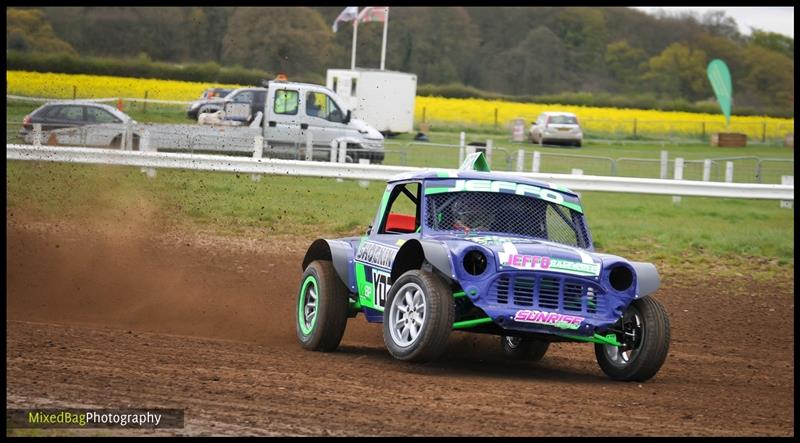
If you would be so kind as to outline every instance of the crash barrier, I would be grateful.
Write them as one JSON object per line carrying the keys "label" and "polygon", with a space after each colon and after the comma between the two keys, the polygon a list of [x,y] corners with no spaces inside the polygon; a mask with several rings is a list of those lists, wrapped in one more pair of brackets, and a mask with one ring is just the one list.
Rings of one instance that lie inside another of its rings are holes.
{"label": "crash barrier", "polygon": [[[62,147],[7,144],[7,160],[21,160],[132,166],[143,168],[163,168],[231,172],[249,174],[275,174],[361,180],[375,180],[384,181],[404,172],[418,172],[425,169],[406,166],[393,166],[353,163],[287,160],[202,154],[194,154],[77,147]],[[793,185],[727,183],[723,182],[657,179],[541,173],[518,172],[509,177],[521,176],[562,185],[577,191],[599,191],[684,196],[766,199],[794,201]],[[497,171],[498,178],[509,174]]]}
{"label": "crash barrier", "polygon": [[[661,151],[661,159],[626,157],[615,158],[587,155],[533,151],[494,144],[492,140],[468,143],[463,132],[459,144],[384,141],[383,159],[376,158],[375,150],[348,147],[345,161],[357,162],[361,159],[368,159],[373,163],[425,167],[458,167],[467,153],[483,151],[494,170],[543,172],[568,174],[573,169],[581,169],[588,175],[658,178],[664,179],[672,177],[674,163],[670,161],[666,150]],[[236,131],[224,126],[202,126],[187,124],[183,125],[141,125],[137,128],[146,128],[151,136],[163,141],[159,145],[151,144],[156,150],[170,152],[206,153],[240,155],[251,155],[253,151],[253,134],[237,135]],[[793,175],[794,160],[790,158],[763,158],[752,156],[739,156],[693,160],[685,159],[685,179],[702,180],[707,174],[710,181],[726,181],[746,183],[780,183],[783,175]],[[138,149],[139,134],[131,134],[131,128],[120,125],[89,125],[70,128],[57,143],[78,146],[117,147],[124,149]],[[338,158],[338,147],[314,145],[309,146],[311,133],[308,131],[306,140],[296,142],[294,146],[277,148],[264,143],[263,157],[297,160],[310,159],[323,161]],[[7,126],[7,143],[34,143],[31,138],[25,139],[18,134],[21,123],[8,121]],[[42,133],[40,139],[42,144],[55,144],[50,133]],[[710,160],[709,167],[705,167],[705,160]]]}
{"label": "crash barrier", "polygon": [[[58,145],[66,145],[103,148],[117,148],[125,150],[138,150],[145,131],[148,135],[150,147],[156,151],[171,152],[203,153],[251,156],[254,150],[254,137],[261,137],[251,131],[241,134],[227,126],[169,125],[131,125],[117,124],[95,125],[75,125],[54,131],[40,131],[38,144],[34,139],[33,135],[25,137],[20,134],[21,122],[7,122],[7,143]],[[266,158],[328,160],[339,147],[312,145],[309,151],[310,138],[304,143],[298,142],[293,145],[283,145],[278,147],[262,142],[263,150],[262,156]],[[349,146],[344,159],[348,162],[357,162],[361,159],[368,159],[372,162],[384,162],[403,165],[407,164],[407,153],[399,150],[387,149],[380,151]],[[34,129],[41,128],[40,124],[33,124]]]}

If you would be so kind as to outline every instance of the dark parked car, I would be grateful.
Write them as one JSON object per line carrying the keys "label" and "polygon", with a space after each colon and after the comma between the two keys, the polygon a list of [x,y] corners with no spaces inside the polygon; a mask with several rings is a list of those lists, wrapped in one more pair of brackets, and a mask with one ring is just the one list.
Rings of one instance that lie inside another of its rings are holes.
{"label": "dark parked car", "polygon": [[201,113],[214,112],[224,109],[225,103],[231,102],[234,103],[245,103],[251,105],[251,115],[255,115],[258,111],[264,112],[264,106],[266,99],[267,88],[258,87],[250,87],[246,88],[240,88],[232,91],[227,95],[223,97],[204,98],[191,103],[187,110],[187,117],[196,121]]}
{"label": "dark parked car", "polygon": [[136,123],[131,117],[111,106],[93,102],[81,101],[62,101],[45,104],[24,117],[20,135],[28,143],[32,143],[33,124],[41,123],[43,133],[58,129],[78,127],[88,125]]}
{"label": "dark parked car", "polygon": [[220,88],[209,88],[204,91],[200,99],[212,99],[217,97],[220,98],[227,96],[234,89]]}

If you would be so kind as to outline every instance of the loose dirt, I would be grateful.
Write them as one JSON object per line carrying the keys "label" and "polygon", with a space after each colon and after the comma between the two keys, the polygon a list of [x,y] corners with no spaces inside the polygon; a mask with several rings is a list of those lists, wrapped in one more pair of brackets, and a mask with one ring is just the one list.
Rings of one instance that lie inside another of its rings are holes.
{"label": "loose dirt", "polygon": [[[136,407],[185,408],[186,428],[154,432],[174,435],[473,435],[610,436],[659,435],[682,436],[794,435],[794,289],[792,276],[768,286],[743,277],[734,281],[716,279],[713,275],[690,275],[679,281],[664,281],[656,296],[670,313],[672,341],[668,358],[656,377],[642,384],[610,381],[596,365],[592,344],[553,344],[541,363],[509,362],[502,358],[497,337],[455,332],[442,359],[419,366],[393,360],[383,346],[380,325],[368,325],[362,315],[350,320],[340,349],[332,354],[303,351],[296,340],[292,306],[301,274],[302,254],[313,239],[236,239],[160,232],[155,225],[96,226],[25,222],[7,219],[7,407]],[[125,430],[114,435],[148,434],[153,432]],[[49,430],[45,434],[74,434],[79,431]]]}

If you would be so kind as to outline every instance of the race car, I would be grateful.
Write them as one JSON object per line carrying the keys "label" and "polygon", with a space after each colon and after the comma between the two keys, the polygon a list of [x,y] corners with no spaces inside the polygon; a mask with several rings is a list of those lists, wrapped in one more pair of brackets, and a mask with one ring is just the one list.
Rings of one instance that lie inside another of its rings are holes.
{"label": "race car", "polygon": [[296,331],[300,344],[309,351],[336,351],[348,321],[362,312],[369,323],[382,323],[384,343],[390,355],[402,361],[424,362],[437,358],[443,351],[453,330],[495,334],[507,358],[537,361],[543,358],[551,342],[593,342],[597,362],[605,374],[614,380],[643,381],[655,376],[667,357],[670,339],[669,317],[661,304],[653,296],[661,281],[654,265],[594,251],[591,235],[578,194],[560,185],[490,171],[482,152],[469,155],[458,171],[427,171],[401,174],[389,180],[372,224],[365,236],[316,240],[309,246],[302,263],[303,274],[296,300]]}

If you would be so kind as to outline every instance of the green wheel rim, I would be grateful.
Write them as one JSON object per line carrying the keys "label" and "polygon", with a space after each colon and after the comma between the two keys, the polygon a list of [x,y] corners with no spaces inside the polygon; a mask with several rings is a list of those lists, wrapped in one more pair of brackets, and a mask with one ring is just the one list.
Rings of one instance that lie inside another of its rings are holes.
{"label": "green wheel rim", "polygon": [[[298,305],[297,320],[299,327],[304,335],[310,335],[315,326],[318,312],[319,295],[319,291],[316,279],[313,275],[309,275],[304,281],[301,287]],[[307,301],[310,294],[312,299],[309,304]]]}

